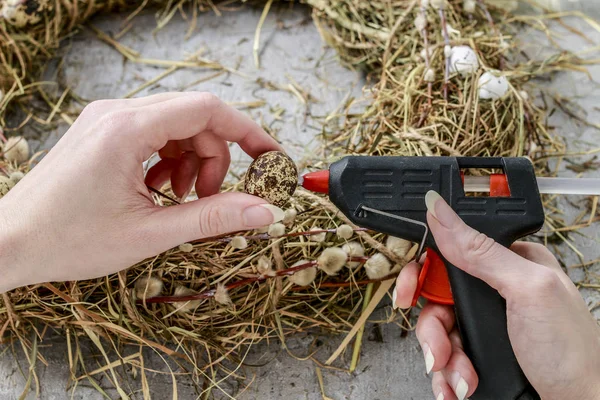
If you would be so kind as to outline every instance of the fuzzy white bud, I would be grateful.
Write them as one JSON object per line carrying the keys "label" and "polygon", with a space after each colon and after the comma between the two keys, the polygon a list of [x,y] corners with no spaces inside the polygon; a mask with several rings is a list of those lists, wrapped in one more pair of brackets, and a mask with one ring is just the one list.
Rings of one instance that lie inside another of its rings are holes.
{"label": "fuzzy white bud", "polygon": [[[178,311],[176,312],[181,314],[186,313],[192,311],[197,308],[200,304],[202,300],[189,300],[187,301],[175,302],[170,305]],[[180,285],[175,288],[174,296],[188,296],[192,295],[197,294],[197,292],[189,288]]]}
{"label": "fuzzy white bud", "polygon": [[189,253],[193,251],[193,245],[189,243],[184,243],[180,245],[179,246],[179,250],[186,253]]}
{"label": "fuzzy white bud", "polygon": [[390,261],[381,253],[376,253],[366,261],[365,265],[365,269],[369,279],[380,279],[390,274],[391,269],[392,265]]}
{"label": "fuzzy white bud", "polygon": [[431,60],[431,56],[432,57],[434,52],[432,48],[427,49],[423,48],[420,53],[420,57],[424,60],[428,59],[427,58],[428,55]]}
{"label": "fuzzy white bud", "polygon": [[426,29],[427,25],[427,21],[426,17],[422,14],[418,14],[414,21],[415,27],[416,28],[418,32],[420,32]]}
{"label": "fuzzy white bud", "polygon": [[247,248],[248,244],[247,239],[243,236],[236,236],[231,239],[230,243],[231,247],[238,250],[242,250]]}
{"label": "fuzzy white bud", "polygon": [[331,247],[324,250],[317,260],[317,265],[319,269],[323,270],[326,274],[331,275],[335,275],[342,269],[346,262],[348,257],[345,251],[338,247]]}
{"label": "fuzzy white bud", "polygon": [[[289,277],[289,280],[294,284],[300,286],[307,286],[311,284],[316,278],[317,270],[315,267],[309,267],[298,271]],[[310,261],[305,260],[301,260],[291,265],[293,267],[305,264]]]}
{"label": "fuzzy white bud", "polygon": [[475,13],[477,4],[475,0],[465,0],[463,4],[463,8],[466,13],[471,14]]}
{"label": "fuzzy white bud", "polygon": [[228,306],[232,304],[232,302],[227,289],[223,284],[219,283],[215,291],[214,298],[217,303]]}
{"label": "fuzzy white bud", "polygon": [[523,101],[528,101],[530,97],[529,98],[529,94],[525,91],[522,90],[518,92],[519,94],[519,95]]}
{"label": "fuzzy white bud", "polygon": [[534,154],[537,150],[538,149],[538,145],[535,142],[531,141],[530,143],[529,152],[530,154]]}
{"label": "fuzzy white bud", "polygon": [[269,228],[269,226],[265,226],[260,228],[255,229],[256,233],[260,234],[267,233]]}
{"label": "fuzzy white bud", "polygon": [[432,83],[430,82],[435,82],[436,76],[435,77],[435,72],[433,69],[429,68],[430,69],[427,69],[424,76],[424,80],[427,82]]}
{"label": "fuzzy white bud", "polygon": [[286,226],[293,224],[297,216],[297,212],[295,209],[291,208],[284,211],[284,217],[282,221]]}
{"label": "fuzzy white bud", "polygon": [[16,184],[24,178],[24,173],[20,171],[15,171],[11,173],[10,172],[9,179],[15,184]]}
{"label": "fuzzy white bud", "polygon": [[269,236],[274,237],[280,237],[284,235],[285,233],[285,225],[281,223],[274,223],[269,226],[268,231]]}
{"label": "fuzzy white bud", "polygon": [[444,48],[444,54],[446,58],[450,58],[452,55],[452,47],[449,45],[445,45]]}
{"label": "fuzzy white bud", "polygon": [[150,298],[158,296],[161,292],[163,287],[163,281],[156,277],[140,277],[136,282],[134,287],[135,291],[136,298],[139,299]]}
{"label": "fuzzy white bud", "polygon": [[[309,236],[309,240],[319,243],[324,242],[326,238],[327,232],[318,232],[320,233],[316,233]],[[313,227],[308,231],[313,232],[318,231],[322,231],[323,229],[319,227]]]}
{"label": "fuzzy white bud", "polygon": [[392,236],[388,236],[386,240],[386,248],[394,254],[399,257],[404,259],[412,246],[412,242],[404,239]]}
{"label": "fuzzy white bud", "polygon": [[26,139],[20,136],[10,137],[4,145],[3,148],[4,159],[10,162],[14,162],[18,164],[26,162],[29,158],[30,148],[29,150],[29,145]]}
{"label": "fuzzy white bud", "polygon": [[264,256],[260,256],[258,260],[256,265],[258,273],[265,276],[275,276],[275,272],[272,268],[272,261],[267,257],[263,255]]}
{"label": "fuzzy white bud", "polygon": [[421,0],[421,7],[425,9],[429,7],[430,3],[430,1],[428,0]]}
{"label": "fuzzy white bud", "polygon": [[[342,250],[347,254],[349,258],[356,257],[356,258],[360,257],[364,257],[365,253],[364,247],[357,241],[353,241],[345,244],[342,246]],[[358,261],[349,261],[347,264],[348,268],[354,269],[362,263]]]}
{"label": "fuzzy white bud", "polygon": [[447,23],[446,25],[446,29],[444,31],[443,27],[440,32],[440,35],[441,33],[442,37],[445,37],[445,32],[447,32],[449,37],[451,38],[454,37],[461,37],[461,33],[460,30],[455,29],[452,25]]}
{"label": "fuzzy white bud", "polygon": [[344,239],[349,239],[353,236],[354,232],[353,228],[349,225],[345,224],[343,224],[336,229],[336,234],[339,238]]}

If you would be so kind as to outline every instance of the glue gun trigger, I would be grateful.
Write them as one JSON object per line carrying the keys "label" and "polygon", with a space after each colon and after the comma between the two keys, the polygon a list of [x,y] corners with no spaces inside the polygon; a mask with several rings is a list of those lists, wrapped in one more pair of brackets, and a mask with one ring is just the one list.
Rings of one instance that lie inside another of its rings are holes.
{"label": "glue gun trigger", "polygon": [[454,305],[451,289],[446,267],[444,260],[433,250],[427,247],[426,252],[426,256],[420,272],[414,297],[413,296],[412,306],[416,305],[418,300],[421,296],[432,302],[447,305]]}

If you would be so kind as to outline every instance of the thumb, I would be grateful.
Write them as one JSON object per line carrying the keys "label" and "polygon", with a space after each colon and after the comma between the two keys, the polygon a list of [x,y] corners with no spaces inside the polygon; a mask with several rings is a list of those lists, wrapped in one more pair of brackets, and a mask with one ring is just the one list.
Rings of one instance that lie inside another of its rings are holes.
{"label": "thumb", "polygon": [[280,208],[267,203],[261,198],[241,193],[221,193],[179,205],[157,209],[149,219],[149,231],[154,232],[153,239],[161,246],[167,245],[167,249],[189,241],[216,236],[238,231],[247,230],[263,227],[283,219],[284,213]]}
{"label": "thumb", "polygon": [[462,220],[438,193],[429,190],[424,199],[428,210],[427,221],[439,250],[446,259],[455,266],[484,281],[501,293],[505,293],[512,288],[518,288],[527,280],[527,276],[531,276],[532,269],[539,268],[540,266],[520,256],[499,244],[492,239],[468,226]]}

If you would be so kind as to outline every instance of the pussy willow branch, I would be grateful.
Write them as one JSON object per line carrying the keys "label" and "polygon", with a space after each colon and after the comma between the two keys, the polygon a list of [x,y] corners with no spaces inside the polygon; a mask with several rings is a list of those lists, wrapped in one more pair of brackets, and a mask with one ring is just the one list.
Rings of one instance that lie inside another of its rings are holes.
{"label": "pussy willow branch", "polygon": [[[267,233],[260,234],[254,235],[244,236],[245,239],[250,240],[267,240],[303,236],[310,236],[315,235],[321,233],[335,233],[338,228],[332,228],[330,229],[324,229],[320,230],[308,231],[295,232],[286,234],[279,236],[272,236]],[[223,237],[199,239],[190,243],[201,243],[218,241],[219,242],[227,242],[231,241],[234,236],[223,236]],[[353,232],[366,232],[370,230],[363,228],[353,228]]]}
{"label": "pussy willow branch", "polygon": [[[444,100],[448,100],[448,91],[450,68],[451,60],[444,50],[445,58],[445,66],[444,77],[443,92]],[[439,14],[442,26],[443,33],[445,44],[446,46],[450,46],[450,40],[448,32],[447,22],[445,13],[442,5],[439,9]]]}
{"label": "pussy willow branch", "polygon": [[[429,46],[429,42],[427,29],[427,25],[422,29],[421,33],[424,43],[426,68],[428,71],[431,67],[431,62],[430,58],[431,58]],[[432,92],[433,82],[428,82],[428,105],[430,109],[432,106]],[[420,9],[420,14],[425,21],[427,20],[426,8],[422,6]]]}
{"label": "pussy willow branch", "polygon": [[[245,279],[225,285],[225,289],[229,290],[274,278],[284,276],[290,276],[297,272],[317,265],[317,261],[313,260],[303,264],[279,271],[274,271],[273,275],[259,275],[255,277]],[[203,299],[214,297],[217,288],[212,288],[196,294],[183,296],[159,296],[143,299],[139,299],[135,302],[138,304],[149,303],[170,303]],[[362,262],[366,262],[368,258],[366,257],[349,257],[347,261]]]}
{"label": "pussy willow branch", "polygon": [[[493,31],[499,36],[500,43],[501,47],[503,45],[503,41],[501,33],[497,27],[488,9],[483,0],[477,0],[478,5],[483,11]],[[505,61],[504,57],[501,52],[499,55],[499,70],[503,70],[505,66]]]}

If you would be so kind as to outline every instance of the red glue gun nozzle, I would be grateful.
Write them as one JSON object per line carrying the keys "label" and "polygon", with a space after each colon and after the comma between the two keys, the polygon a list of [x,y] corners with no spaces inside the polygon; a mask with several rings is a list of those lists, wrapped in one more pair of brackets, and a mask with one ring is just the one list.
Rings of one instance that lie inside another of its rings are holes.
{"label": "red glue gun nozzle", "polygon": [[315,192],[328,194],[329,190],[329,172],[330,171],[326,170],[308,173],[301,178],[301,186],[308,190]]}

